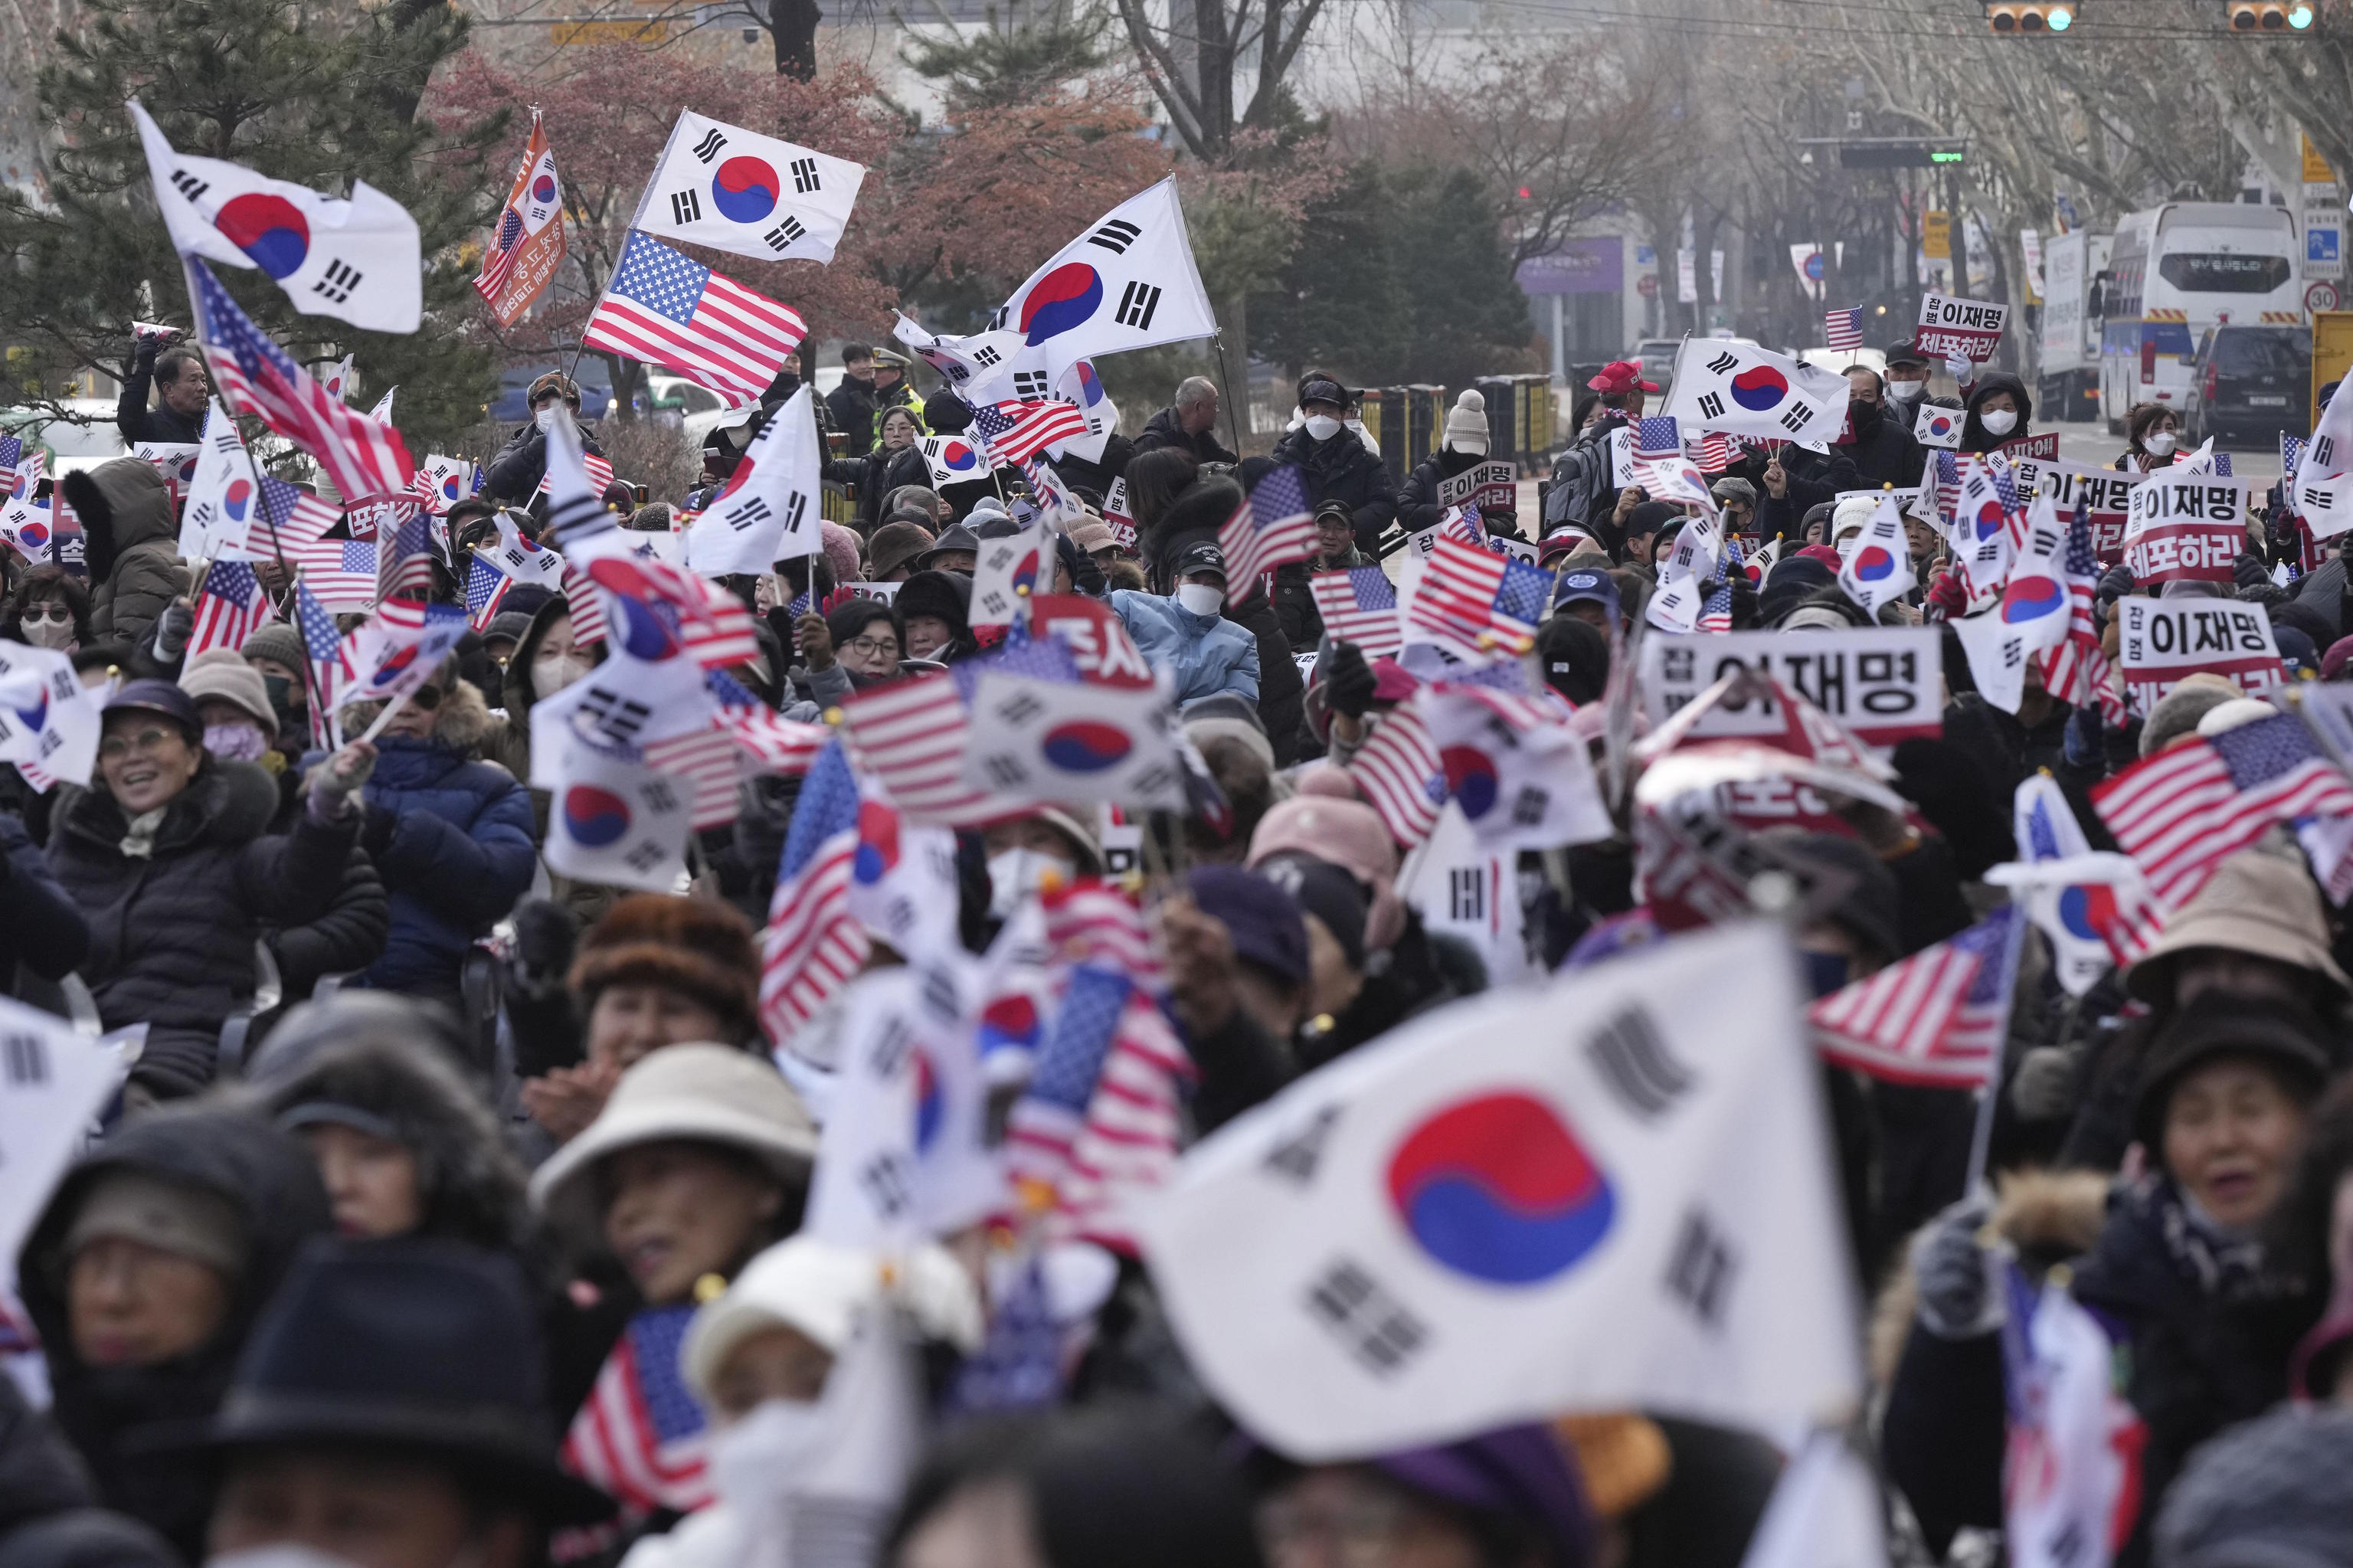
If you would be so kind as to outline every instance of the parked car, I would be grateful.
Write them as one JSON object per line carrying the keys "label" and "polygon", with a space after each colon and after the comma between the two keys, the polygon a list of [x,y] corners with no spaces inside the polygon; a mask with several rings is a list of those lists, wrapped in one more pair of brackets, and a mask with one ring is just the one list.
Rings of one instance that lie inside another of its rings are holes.
{"label": "parked car", "polygon": [[53,476],[94,467],[129,452],[115,422],[117,401],[111,398],[67,398],[62,418],[26,407],[0,410],[0,431],[16,434],[47,450],[47,471]]}
{"label": "parked car", "polygon": [[[489,408],[491,417],[502,424],[519,425],[528,420],[531,414],[524,397],[532,382],[549,371],[566,368],[558,363],[506,368],[501,372],[498,394]],[[585,355],[573,374],[581,389],[582,404],[579,417],[585,421],[605,418],[614,399],[609,378],[601,361]]]}
{"label": "parked car", "polygon": [[2302,433],[2309,398],[2313,334],[2306,326],[2225,323],[2209,329],[2200,345],[2193,366],[2182,418],[2189,441],[2274,443],[2283,429]]}
{"label": "parked car", "polygon": [[1661,389],[1662,397],[1671,389],[1672,374],[1681,339],[1662,339],[1641,340],[1636,346],[1634,356],[1639,360],[1644,379],[1655,383]]}

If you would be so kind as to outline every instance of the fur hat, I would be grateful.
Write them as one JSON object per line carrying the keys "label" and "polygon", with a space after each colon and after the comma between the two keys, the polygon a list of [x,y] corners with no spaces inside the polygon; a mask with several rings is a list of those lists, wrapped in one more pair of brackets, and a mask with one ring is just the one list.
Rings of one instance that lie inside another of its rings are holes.
{"label": "fur hat", "polygon": [[1459,396],[1444,424],[1443,444],[1459,451],[1484,455],[1489,449],[1490,432],[1483,395],[1474,388],[1466,388]]}
{"label": "fur hat", "polygon": [[756,1026],[760,960],[751,927],[732,906],[708,899],[662,894],[635,894],[620,898],[584,936],[567,980],[586,1015],[605,989],[621,984],[653,984],[687,995],[721,1016],[732,1042],[752,1039]]}

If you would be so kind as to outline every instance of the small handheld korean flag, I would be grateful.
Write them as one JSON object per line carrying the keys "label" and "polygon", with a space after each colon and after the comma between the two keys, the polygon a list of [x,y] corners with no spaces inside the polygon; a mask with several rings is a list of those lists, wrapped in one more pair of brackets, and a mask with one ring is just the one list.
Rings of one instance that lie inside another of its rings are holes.
{"label": "small handheld korean flag", "polygon": [[863,165],[683,111],[642,197],[632,228],[765,260],[792,258],[827,262],[832,259],[866,173]]}
{"label": "small handheld korean flag", "polygon": [[1875,617],[1882,606],[1903,598],[1916,583],[1899,507],[1891,493],[1883,495],[1872,517],[1843,556],[1839,576],[1840,587],[1861,607]]}
{"label": "small handheld korean flag", "polygon": [[421,251],[418,227],[402,207],[363,181],[354,181],[349,201],[326,198],[304,186],[266,177],[232,162],[176,154],[152,118],[135,100],[127,104],[146,152],[156,201],[178,253],[242,268],[261,269],[276,281],[299,313],[333,316],[371,331],[415,333],[421,321]]}
{"label": "small handheld korean flag", "polygon": [[563,744],[553,790],[544,853],[551,871],[583,882],[656,892],[674,892],[685,872],[683,853],[690,832],[694,789],[691,783],[647,766],[633,747],[602,747],[572,727],[559,732]]}
{"label": "small handheld korean flag", "polygon": [[1567,1412],[1635,1408],[1777,1432],[1854,1400],[1862,1390],[1851,1268],[1829,1165],[1818,1069],[1801,1030],[1795,957],[1778,931],[1758,924],[1692,935],[1547,983],[1490,993],[1426,1013],[1308,1075],[1191,1148],[1172,1185],[1134,1210],[1133,1228],[1187,1361],[1244,1428],[1279,1452],[1309,1464],[1435,1444]]}
{"label": "small handheld korean flag", "polygon": [[686,536],[686,561],[691,570],[706,577],[768,573],[776,561],[815,555],[820,547],[822,464],[809,386],[804,386],[770,418],[727,483],[693,523]]}
{"label": "small handheld korean flag", "polygon": [[23,643],[0,642],[0,762],[12,763],[44,794],[58,781],[86,787],[94,768],[102,726],[101,708],[110,685],[84,688],[68,654]]}
{"label": "small handheld korean flag", "polygon": [[972,627],[1009,626],[1024,599],[1039,591],[1040,576],[1051,570],[1055,550],[1044,526],[1032,526],[1010,535],[983,541],[976,557],[969,613]]}
{"label": "small handheld korean flag", "polygon": [[2051,496],[2039,493],[2031,505],[2025,539],[1993,609],[1949,623],[1961,639],[1976,685],[1988,703],[2013,715],[2023,698],[2025,662],[2058,646],[2066,637],[2073,606],[2062,565],[2067,531],[2058,521]]}
{"label": "small handheld korean flag", "polygon": [[250,549],[253,522],[261,514],[258,471],[245,449],[237,424],[214,399],[182,511],[178,551],[187,560],[268,558],[269,549]]}
{"label": "small handheld korean flag", "polygon": [[49,1199],[52,1189],[118,1082],[118,1055],[104,1044],[80,1036],[63,1020],[0,997],[0,1162],[11,1174],[0,1186],[0,1245],[13,1259]]}
{"label": "small handheld korean flag", "polygon": [[1666,413],[1676,418],[1684,431],[1715,430],[1800,443],[1827,443],[1839,437],[1844,423],[1850,392],[1845,376],[1729,339],[1687,338],[1679,348]]}
{"label": "small handheld korean flag", "polygon": [[1963,410],[1924,402],[1915,416],[1913,434],[1924,448],[1951,450],[1957,450],[1965,417]]}

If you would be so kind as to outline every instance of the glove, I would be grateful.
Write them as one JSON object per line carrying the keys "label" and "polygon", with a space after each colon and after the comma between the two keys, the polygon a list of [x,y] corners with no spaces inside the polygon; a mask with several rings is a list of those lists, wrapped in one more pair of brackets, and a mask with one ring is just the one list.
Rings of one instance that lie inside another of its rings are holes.
{"label": "glove", "polygon": [[2052,1123],[2070,1115],[2074,1108],[2077,1069],[2074,1054],[2064,1046],[2035,1046],[2022,1054],[2010,1091],[2013,1111],[2023,1120]]}
{"label": "glove", "polygon": [[1959,619],[1967,613],[1968,596],[1957,573],[1948,570],[1938,576],[1924,598],[1924,608],[1927,620],[1941,621]]}
{"label": "glove", "polygon": [[178,662],[183,657],[193,633],[194,613],[192,607],[185,600],[174,600],[160,615],[154,626],[153,645],[159,662],[167,665]]}
{"label": "glove", "polygon": [[1326,705],[1332,712],[1355,719],[1363,717],[1374,701],[1377,682],[1359,647],[1352,642],[1336,642],[1328,662],[1328,673],[1324,681]]}
{"label": "glove", "polygon": [[1957,383],[1962,386],[1968,386],[1973,377],[1974,367],[1971,361],[1965,355],[1952,354],[1945,357],[1945,366]]}
{"label": "glove", "polygon": [[562,976],[570,967],[576,946],[576,926],[571,916],[559,905],[546,898],[528,897],[517,903],[512,916],[517,958],[527,973],[534,977]]}
{"label": "glove", "polygon": [[2129,567],[2120,562],[2107,570],[2100,578],[2095,594],[2104,606],[2113,605],[2115,601],[2131,593],[2136,586],[2136,580]]}
{"label": "glove", "polygon": [[2003,1322],[2003,1306],[1991,1254],[1978,1243],[1978,1234],[1990,1214],[1990,1197],[1980,1191],[1948,1206],[1914,1242],[1910,1260],[1918,1290],[1917,1317],[1923,1328],[1938,1338],[1951,1340],[1972,1338],[1993,1331]]}
{"label": "glove", "polygon": [[330,821],[340,815],[371,776],[377,758],[376,747],[370,742],[353,741],[336,752],[311,773],[309,789],[316,811]]}
{"label": "glove", "polygon": [[2102,768],[2104,754],[2101,712],[2096,703],[2088,703],[2074,710],[2068,719],[2063,736],[2063,748],[2066,761],[2075,767],[2097,769]]}
{"label": "glove", "polygon": [[2232,570],[2234,586],[2242,590],[2272,586],[2269,571],[2261,558],[2250,553],[2242,553],[2234,559]]}

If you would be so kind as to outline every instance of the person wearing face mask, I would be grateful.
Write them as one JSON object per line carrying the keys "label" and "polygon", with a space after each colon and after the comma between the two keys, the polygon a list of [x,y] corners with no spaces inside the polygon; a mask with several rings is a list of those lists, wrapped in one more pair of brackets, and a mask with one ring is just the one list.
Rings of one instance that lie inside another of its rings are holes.
{"label": "person wearing face mask", "polygon": [[1913,429],[1920,408],[1930,406],[1955,408],[1963,407],[1957,398],[1933,395],[1929,392],[1930,359],[1910,339],[1892,345],[1885,352],[1884,387],[1890,416],[1897,418],[1908,431]]}
{"label": "person wearing face mask", "polygon": [[2179,423],[2173,410],[2160,404],[2147,401],[2130,408],[2126,418],[2126,450],[2110,467],[2120,471],[2145,472],[2170,466],[2175,461],[2179,444]]}
{"label": "person wearing face mask", "polygon": [[525,397],[533,419],[518,429],[485,471],[482,494],[524,507],[537,492],[545,472],[547,425],[556,418],[573,421],[575,436],[586,454],[605,456],[594,431],[577,422],[583,400],[578,387],[569,376],[552,370],[533,380]]}
{"label": "person wearing face mask", "polygon": [[1911,432],[1907,417],[1883,402],[1883,385],[1877,374],[1862,366],[1848,371],[1851,395],[1849,410],[1850,432],[1844,446],[1862,488],[1876,489],[1887,485],[1908,487],[1918,485],[1925,464],[1924,451]]}
{"label": "person wearing face mask", "polygon": [[1274,465],[1302,468],[1313,506],[1337,500],[1349,505],[1356,546],[1369,553],[1377,550],[1380,536],[1398,515],[1398,490],[1387,468],[1345,424],[1350,398],[1336,380],[1313,372],[1299,384],[1299,405],[1304,417],[1302,426],[1282,437],[1271,452]]}
{"label": "person wearing face mask", "polygon": [[726,1290],[697,1311],[680,1352],[687,1387],[712,1414],[710,1462],[717,1502],[690,1515],[667,1534],[644,1537],[630,1549],[622,1568],[783,1568],[795,1483],[824,1455],[841,1413],[839,1402],[825,1404],[831,1375],[866,1315],[882,1304],[885,1275],[894,1279],[891,1298],[902,1312],[927,1361],[978,1350],[984,1334],[981,1305],[970,1274],[948,1251],[934,1244],[921,1244],[887,1261],[874,1253],[796,1235],[759,1254]]}
{"label": "person wearing face mask", "polygon": [[206,1103],[126,1120],[69,1169],[41,1209],[16,1261],[26,1315],[37,1330],[53,1400],[51,1414],[86,1464],[104,1504],[155,1528],[190,1562],[200,1561],[213,1483],[201,1467],[147,1448],[143,1440],[162,1425],[200,1422],[218,1409],[248,1333],[305,1242],[330,1229],[330,1208],[314,1165],[297,1140],[249,1112]]}
{"label": "person wearing face mask", "polygon": [[1221,618],[1227,596],[1227,563],[1219,546],[1205,540],[1184,546],[1169,565],[1175,590],[1166,597],[1119,589],[1111,595],[1111,604],[1155,672],[1166,671],[1173,679],[1172,700],[1180,704],[1229,691],[1256,704],[1260,695],[1260,652],[1258,640],[1239,625]]}
{"label": "person wearing face mask", "polygon": [[80,581],[56,566],[40,566],[27,571],[9,597],[5,611],[0,613],[0,637],[58,652],[72,652],[90,640],[90,597]]}
{"label": "person wearing face mask", "polygon": [[1988,372],[1969,388],[1959,450],[1974,454],[1992,450],[2029,435],[2032,410],[2031,395],[2020,378],[2006,372]]}
{"label": "person wearing face mask", "polygon": [[[606,651],[603,642],[585,645],[576,641],[567,596],[557,594],[545,600],[532,615],[505,665],[502,685],[504,720],[485,745],[485,755],[520,780],[531,778],[530,715],[535,703],[576,683],[604,661]],[[533,791],[536,823],[543,838],[546,819],[544,792]]]}
{"label": "person wearing face mask", "polygon": [[597,1524],[613,1515],[612,1499],[559,1465],[543,1369],[545,1355],[528,1283],[512,1260],[440,1241],[413,1238],[381,1241],[322,1240],[306,1251],[256,1326],[218,1414],[194,1434],[174,1434],[168,1451],[207,1462],[218,1478],[207,1533],[206,1568],[538,1568],[557,1529]]}
{"label": "person wearing face mask", "polygon": [[1415,465],[1399,491],[1398,519],[1409,535],[1439,525],[1451,508],[1439,501],[1440,485],[1486,461],[1490,433],[1483,395],[1474,388],[1462,390],[1446,418],[1440,451]]}
{"label": "person wearing face mask", "polygon": [[239,652],[259,676],[275,720],[279,748],[290,765],[298,762],[310,733],[307,681],[303,671],[307,654],[299,630],[288,622],[271,621],[251,633]]}
{"label": "person wearing face mask", "polygon": [[222,1024],[256,988],[255,944],[264,926],[301,927],[328,913],[363,817],[353,799],[375,765],[375,746],[354,741],[311,772],[291,829],[281,836],[266,832],[279,796],[269,776],[249,763],[222,761],[203,750],[204,725],[194,698],[170,683],[141,680],[125,683],[106,705],[96,776],[87,789],[69,790],[53,815],[47,852],[51,868],[92,925],[94,950],[81,967],[107,1028],[148,1023],[146,1045],[130,1077],[135,1098],[192,1094],[214,1076]]}
{"label": "person wearing face mask", "polygon": [[1095,836],[1085,824],[1092,817],[1092,809],[1040,806],[1022,816],[989,825],[980,836],[989,878],[989,915],[1000,921],[1010,917],[1023,898],[1083,877],[1103,874],[1103,859]]}

